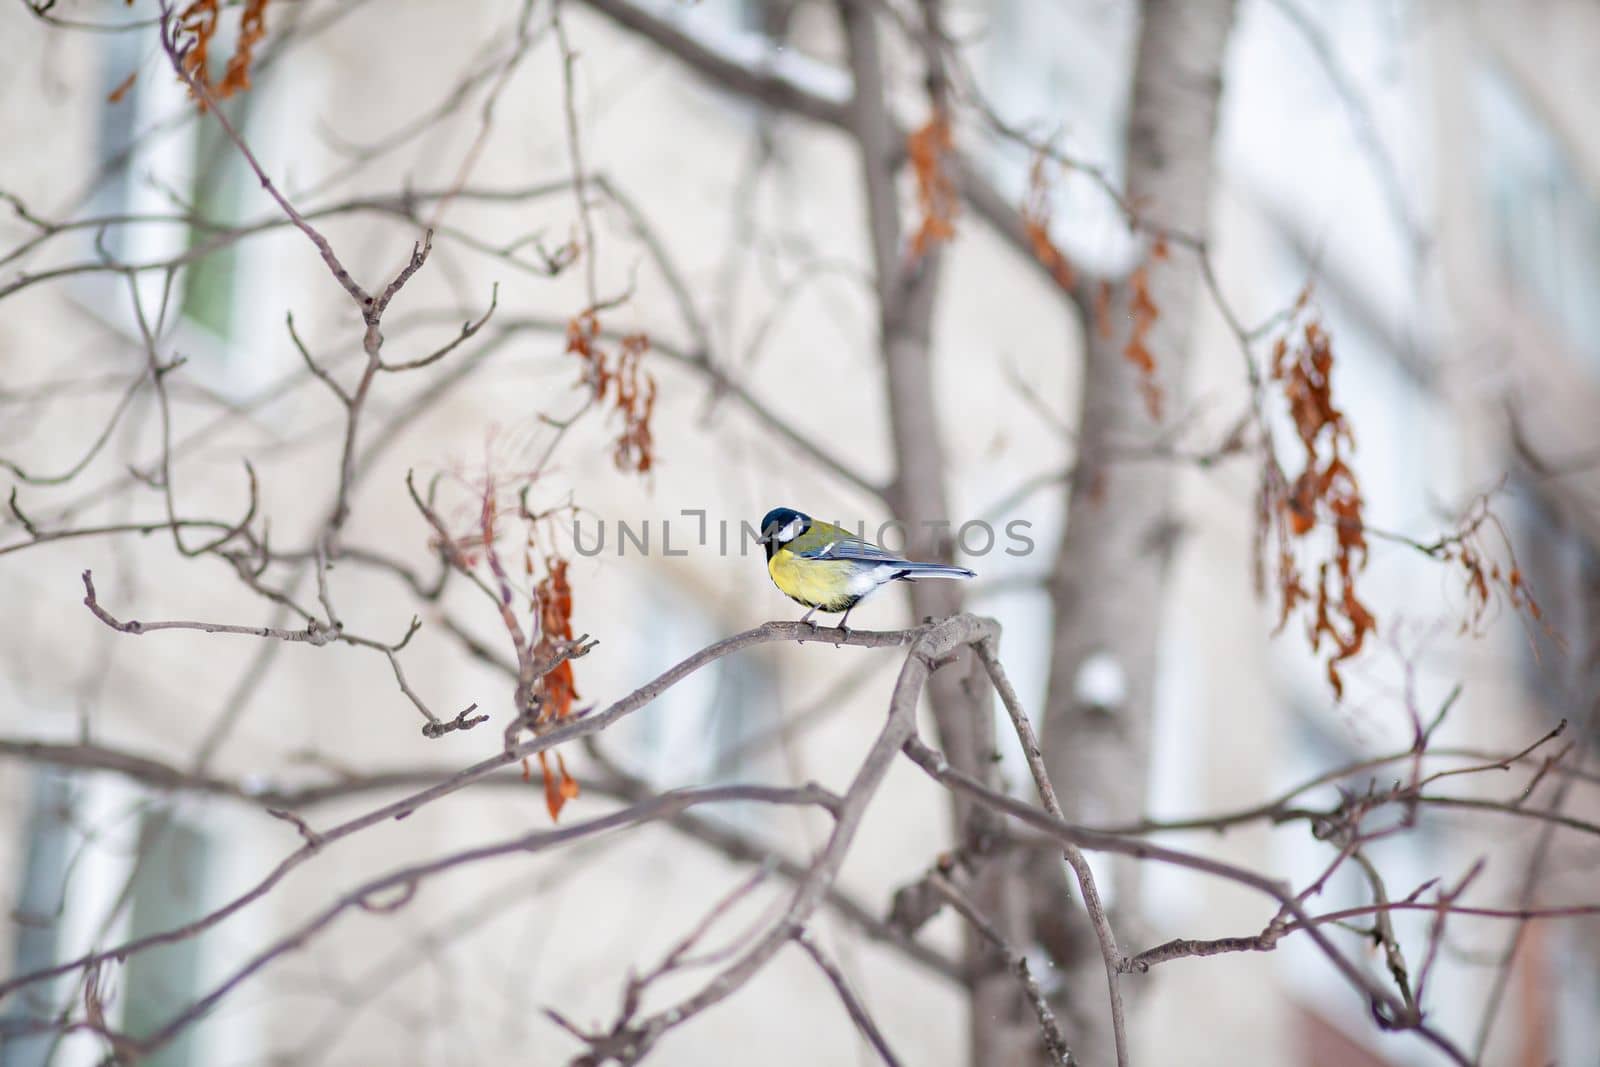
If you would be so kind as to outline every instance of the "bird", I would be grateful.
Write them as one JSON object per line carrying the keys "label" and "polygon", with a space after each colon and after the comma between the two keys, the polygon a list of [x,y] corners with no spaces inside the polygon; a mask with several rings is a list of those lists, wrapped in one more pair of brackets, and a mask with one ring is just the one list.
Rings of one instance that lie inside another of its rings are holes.
{"label": "bird", "polygon": [[915,581],[924,577],[971,579],[976,572],[960,566],[907,560],[838,526],[819,521],[802,512],[782,507],[769,511],[761,522],[759,541],[765,546],[768,573],[778,590],[809,609],[800,622],[809,622],[817,611],[842,614],[837,628],[845,630],[850,611],[865,597],[891,581]]}

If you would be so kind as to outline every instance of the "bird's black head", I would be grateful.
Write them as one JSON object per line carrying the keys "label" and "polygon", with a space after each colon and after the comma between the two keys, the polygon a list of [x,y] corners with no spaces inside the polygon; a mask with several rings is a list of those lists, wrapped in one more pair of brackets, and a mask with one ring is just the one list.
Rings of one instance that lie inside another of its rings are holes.
{"label": "bird's black head", "polygon": [[777,549],[805,532],[812,524],[809,516],[789,508],[775,508],[767,513],[760,524],[760,541],[765,545],[767,557],[769,561]]}

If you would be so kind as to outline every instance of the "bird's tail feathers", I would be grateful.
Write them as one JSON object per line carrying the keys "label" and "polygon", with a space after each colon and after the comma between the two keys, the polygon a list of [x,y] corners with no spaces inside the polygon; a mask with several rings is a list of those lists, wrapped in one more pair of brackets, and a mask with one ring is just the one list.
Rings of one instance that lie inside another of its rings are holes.
{"label": "bird's tail feathers", "polygon": [[959,579],[975,578],[975,572],[967,568],[944,564],[906,561],[901,567],[897,578],[912,581],[925,577]]}

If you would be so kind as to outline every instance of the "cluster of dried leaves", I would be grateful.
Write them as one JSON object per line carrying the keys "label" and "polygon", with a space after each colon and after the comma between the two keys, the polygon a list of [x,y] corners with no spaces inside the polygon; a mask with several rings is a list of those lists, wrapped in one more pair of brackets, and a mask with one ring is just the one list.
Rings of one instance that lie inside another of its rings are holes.
{"label": "cluster of dried leaves", "polygon": [[[496,479],[491,474],[484,484],[475,529],[462,537],[446,533],[444,523],[424,504],[424,512],[437,531],[433,544],[457,570],[475,577],[480,564],[487,564],[491,581],[479,584],[494,597],[516,657],[518,679],[514,704],[519,714],[506,732],[508,748],[526,728],[537,732],[572,716],[577,696],[572,661],[593,647],[584,636],[575,639],[571,622],[575,598],[568,578],[568,561],[540,543],[540,529],[550,516],[530,513],[525,504],[526,490],[519,494],[513,517],[523,526],[523,574],[529,588],[520,598],[500,554],[499,544],[505,531]],[[579,796],[579,784],[566,767],[563,757],[556,754],[553,769],[547,753],[539,753],[547,809],[555,821],[566,802]],[[524,629],[518,601],[525,601],[531,631]],[[524,760],[524,780],[531,780],[531,766]]]}
{"label": "cluster of dried leaves", "polygon": [[[1356,446],[1349,421],[1333,400],[1332,376],[1335,359],[1329,335],[1314,316],[1298,329],[1293,325],[1274,345],[1269,380],[1279,387],[1302,450],[1301,470],[1291,479],[1271,453],[1265,457],[1257,505],[1257,588],[1264,587],[1269,543],[1274,556],[1274,587],[1281,599],[1279,631],[1302,606],[1306,609],[1307,635],[1314,653],[1323,654],[1323,641],[1328,642],[1326,672],[1336,698],[1344,695],[1339,666],[1359,653],[1378,624],[1357,593],[1356,580],[1367,564],[1368,552],[1361,485],[1346,459]],[[1315,588],[1308,590],[1301,559],[1313,555],[1313,537],[1321,528],[1329,531],[1326,556],[1315,563]]]}
{"label": "cluster of dried leaves", "polygon": [[1148,256],[1128,279],[1129,297],[1128,313],[1131,321],[1130,334],[1123,348],[1123,357],[1138,371],[1140,392],[1150,419],[1159,421],[1162,415],[1164,396],[1157,374],[1157,364],[1147,344],[1148,336],[1161,312],[1149,292],[1151,264],[1165,261],[1170,257],[1165,241],[1158,239],[1153,244]]}
{"label": "cluster of dried leaves", "polygon": [[[541,544],[540,528],[550,515],[530,513],[526,503],[528,485],[519,493],[513,518],[524,526],[523,569],[527,592],[518,595],[499,551],[505,521],[495,476],[491,471],[484,481],[475,530],[463,537],[447,535],[435,518],[439,547],[456,568],[472,574],[485,562],[492,578],[483,587],[493,595],[516,655],[518,678],[515,702],[519,715],[507,732],[508,747],[524,729],[540,732],[572,716],[577,695],[572,661],[593,647],[586,637],[575,637],[572,624],[574,597],[569,578],[569,563],[552,548]],[[603,344],[599,314],[591,308],[568,322],[567,352],[577,355],[585,367],[580,385],[590,390],[594,403],[615,413],[623,424],[612,455],[619,470],[647,474],[654,462],[651,421],[657,396],[657,381],[640,366],[651,345],[644,333],[623,336],[613,350]],[[561,754],[538,753],[546,805],[554,821],[566,803],[579,795],[580,787]],[[529,628],[524,630],[521,604],[526,602]],[[532,779],[531,765],[524,760],[524,779]]]}
{"label": "cluster of dried leaves", "polygon": [[[533,650],[537,663],[556,663],[541,675],[542,693],[540,725],[561,721],[571,715],[577,695],[572,661],[565,653],[575,642],[572,626],[573,595],[568,579],[568,561],[555,556],[546,556],[545,575],[534,588],[534,600],[540,619],[539,636]],[[556,769],[553,773],[546,752],[540,752],[539,757],[547,806],[552,819],[557,819],[564,803],[579,796],[579,784],[569,773],[561,753],[555,756]],[[530,536],[525,557],[526,570],[530,578],[534,572],[533,540]]]}
{"label": "cluster of dried leaves", "polygon": [[[1160,420],[1165,397],[1157,375],[1157,364],[1148,346],[1148,335],[1161,313],[1150,292],[1150,272],[1153,262],[1168,260],[1169,252],[1165,240],[1154,240],[1148,256],[1128,279],[1128,308],[1130,332],[1121,354],[1139,373],[1139,390],[1151,419]],[[1050,235],[1053,216],[1053,191],[1058,173],[1052,160],[1042,152],[1036,153],[1029,172],[1029,183],[1020,212],[1025,237],[1034,256],[1049,272],[1055,282],[1064,289],[1074,289],[1078,273]],[[1095,329],[1101,339],[1110,340],[1114,334],[1113,315],[1114,291],[1110,281],[1103,281],[1096,287],[1093,306]]]}
{"label": "cluster of dried leaves", "polygon": [[[520,505],[516,515],[525,525],[523,556],[524,576],[532,584],[539,569],[535,558],[543,558],[544,577],[531,586],[529,611],[532,633],[525,636],[515,611],[515,592],[497,550],[499,510],[493,477],[489,478],[483,495],[479,530],[486,560],[494,577],[502,618],[517,654],[518,668],[517,705],[525,717],[516,727],[544,728],[571,716],[577,694],[570,655],[574,644],[571,622],[573,595],[567,576],[568,561],[538,547],[539,518]],[[566,802],[579,796],[579,785],[557,753],[553,770],[546,752],[538,753],[546,802],[552,820],[556,820]],[[524,760],[524,780],[531,779],[531,770]]]}
{"label": "cluster of dried leaves", "polygon": [[[1461,622],[1462,633],[1478,631],[1493,607],[1502,602],[1534,623],[1542,621],[1543,613],[1516,559],[1511,537],[1492,510],[1489,495],[1477,496],[1450,532],[1429,544],[1367,526],[1362,488],[1348,461],[1356,443],[1347,415],[1334,403],[1332,379],[1336,359],[1328,332],[1314,315],[1297,325],[1310,302],[1309,288],[1297,299],[1287,331],[1274,344],[1267,382],[1276,386],[1301,447],[1300,470],[1291,478],[1269,446],[1264,457],[1257,500],[1256,577],[1258,591],[1265,592],[1270,561],[1272,587],[1280,598],[1279,632],[1301,610],[1312,652],[1326,655],[1326,674],[1336,699],[1344,696],[1340,665],[1355,657],[1377,630],[1377,620],[1358,595],[1355,583],[1367,565],[1369,535],[1404,544],[1459,571],[1466,600]],[[1306,582],[1307,560],[1314,560],[1315,583]]]}
{"label": "cluster of dried leaves", "polygon": [[954,219],[959,207],[959,197],[946,163],[953,150],[953,138],[949,116],[937,109],[928,122],[907,136],[908,157],[914,180],[921,221],[911,240],[910,252],[913,259],[920,259],[936,245],[950,240],[955,236]]}
{"label": "cluster of dried leaves", "polygon": [[1077,275],[1066,256],[1053,241],[1050,235],[1053,212],[1052,196],[1054,183],[1049,159],[1042,153],[1036,155],[1030,168],[1028,185],[1021,211],[1021,218],[1025,236],[1034,255],[1062,289],[1070,290],[1076,285]]}
{"label": "cluster of dried leaves", "polygon": [[266,36],[265,15],[269,0],[244,0],[241,7],[239,31],[233,54],[228,60],[220,80],[213,80],[211,74],[210,49],[219,29],[221,14],[219,0],[194,0],[178,14],[178,27],[187,44],[182,59],[185,72],[217,99],[226,98],[251,87],[250,75],[255,49]]}
{"label": "cluster of dried leaves", "polygon": [[573,318],[568,325],[567,352],[577,355],[584,363],[582,384],[591,389],[595,402],[603,406],[609,405],[622,422],[622,429],[614,443],[613,460],[620,471],[647,474],[654,466],[653,436],[651,424],[657,398],[657,384],[653,375],[642,369],[642,360],[650,348],[649,338],[644,333],[633,333],[622,337],[615,353],[608,352],[601,342],[601,328],[598,314],[592,308]]}
{"label": "cluster of dried leaves", "polygon": [[[1461,625],[1462,633],[1478,633],[1493,606],[1502,600],[1514,611],[1525,614],[1534,623],[1543,622],[1543,612],[1517,561],[1511,537],[1491,508],[1489,495],[1476,497],[1452,533],[1423,550],[1460,570],[1467,602]],[[1491,536],[1498,541],[1499,552],[1505,556],[1504,564],[1497,558],[1489,543]]]}

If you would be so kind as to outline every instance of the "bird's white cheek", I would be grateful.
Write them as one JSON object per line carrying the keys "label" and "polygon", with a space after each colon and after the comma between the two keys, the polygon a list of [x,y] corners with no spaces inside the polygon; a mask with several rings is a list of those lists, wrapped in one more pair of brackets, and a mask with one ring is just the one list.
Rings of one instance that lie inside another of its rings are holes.
{"label": "bird's white cheek", "polygon": [[792,520],[778,531],[776,538],[780,543],[787,543],[799,535],[803,527],[803,520],[797,518]]}

